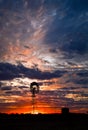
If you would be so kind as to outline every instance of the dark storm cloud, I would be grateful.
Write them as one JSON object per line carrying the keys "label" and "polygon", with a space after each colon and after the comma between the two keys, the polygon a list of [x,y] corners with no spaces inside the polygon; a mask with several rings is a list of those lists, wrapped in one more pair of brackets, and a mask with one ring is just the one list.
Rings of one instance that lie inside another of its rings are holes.
{"label": "dark storm cloud", "polygon": [[19,73],[19,69],[14,65],[12,65],[8,63],[0,63],[0,80],[10,80],[16,77],[20,77]]}
{"label": "dark storm cloud", "polygon": [[[48,101],[46,97],[45,101],[47,102],[47,101],[51,103],[53,100],[57,105],[56,106],[60,105],[60,103],[62,103],[66,105],[67,103],[68,106],[72,106],[73,102],[74,103],[73,107],[76,103],[76,105],[79,104],[83,105],[83,104],[87,105],[87,100],[82,99],[85,98],[87,98],[88,96],[88,94],[82,92],[78,92],[73,90],[74,91],[71,91],[67,90],[69,91],[64,91],[64,88],[63,88],[58,91],[43,91],[40,93],[44,96],[49,97],[49,99]],[[74,97],[69,97],[65,95],[71,95]],[[59,101],[59,105],[58,103]]]}
{"label": "dark storm cloud", "polygon": [[72,81],[76,84],[79,84],[88,85],[88,79],[87,78],[85,79],[84,77],[83,79],[78,79],[76,81],[76,79]]}
{"label": "dark storm cloud", "polygon": [[61,77],[66,73],[66,71],[62,71],[58,70],[53,72],[43,72],[37,69],[37,71],[34,67],[34,69],[30,69],[25,67],[22,65],[21,66],[17,66],[19,67],[22,74],[24,74],[25,77],[36,79],[42,79],[40,80],[49,79]]}
{"label": "dark storm cloud", "polygon": [[88,89],[88,86],[83,86],[84,89]]}
{"label": "dark storm cloud", "polygon": [[88,70],[84,71],[85,70],[81,71],[78,73],[77,74],[78,76],[86,78],[87,76],[88,78]]}
{"label": "dark storm cloud", "polygon": [[13,88],[10,86],[4,86],[6,87],[1,87],[1,90],[11,90]]}
{"label": "dark storm cloud", "polygon": [[[70,55],[77,53],[75,54],[80,54],[80,55],[88,53],[88,38],[86,37],[85,39],[85,36],[82,40],[80,37],[81,37],[80,33],[79,35],[77,35],[73,37],[73,41],[68,43],[65,47],[65,45],[62,45],[61,49],[66,52],[70,54],[72,54]],[[87,32],[86,31],[86,33],[87,33]],[[77,41],[77,39],[78,39],[78,40]]]}
{"label": "dark storm cloud", "polygon": [[[46,36],[45,41],[53,46],[53,47],[56,46],[61,49],[61,50],[65,52],[65,56],[67,54],[69,58],[69,55],[78,54],[84,54],[88,53],[88,22],[88,17],[87,12],[88,14],[88,9],[87,4],[88,6],[88,1],[84,0],[68,0],[62,1],[62,2],[58,0],[60,2],[64,4],[61,4],[60,8],[58,7],[59,5],[57,1],[58,9],[57,7],[57,12],[56,16],[55,16],[53,21],[49,28],[50,28],[47,33]],[[62,13],[62,18],[61,16]]]}
{"label": "dark storm cloud", "polygon": [[[76,86],[78,84],[80,88],[80,85],[88,85],[88,70],[83,70],[85,69],[78,71],[76,71],[72,74],[71,74],[69,79],[66,80],[66,84],[70,83],[74,83]],[[68,76],[69,78],[69,74],[68,72]],[[75,77],[74,75],[75,73]],[[77,86],[77,88],[78,88],[78,87]],[[74,87],[74,89],[75,89],[75,88]]]}
{"label": "dark storm cloud", "polygon": [[[70,78],[70,79],[66,81],[66,83],[70,83],[71,82],[75,84],[75,85],[79,84],[80,85],[88,85],[88,70],[86,69],[87,70],[82,69],[84,70],[76,71],[75,74],[75,78],[74,75],[73,77],[74,73],[70,76],[73,78]],[[87,86],[82,87],[85,88]]]}
{"label": "dark storm cloud", "polygon": [[28,89],[28,87],[24,86],[19,86],[20,89]]}
{"label": "dark storm cloud", "polygon": [[8,0],[10,1],[4,0],[2,0],[0,3],[0,8],[9,9],[14,11],[20,9],[23,5],[23,1],[25,0],[14,0],[16,1],[12,0]]}
{"label": "dark storm cloud", "polygon": [[67,72],[63,70],[63,71],[58,70],[51,73],[52,72],[43,72],[39,70],[34,69],[36,68],[33,69],[27,68],[22,65],[18,65],[18,66],[7,63],[0,63],[0,80],[10,80],[15,78],[22,77],[22,76],[27,77],[33,79],[42,79],[40,80],[49,79],[61,77]]}

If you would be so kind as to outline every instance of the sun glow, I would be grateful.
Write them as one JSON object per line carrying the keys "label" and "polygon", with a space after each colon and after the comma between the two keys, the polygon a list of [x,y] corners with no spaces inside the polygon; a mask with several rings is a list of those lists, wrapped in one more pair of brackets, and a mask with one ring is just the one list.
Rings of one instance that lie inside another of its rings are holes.
{"label": "sun glow", "polygon": [[35,110],[36,111],[32,111],[31,114],[36,114],[36,115],[40,113],[39,111]]}

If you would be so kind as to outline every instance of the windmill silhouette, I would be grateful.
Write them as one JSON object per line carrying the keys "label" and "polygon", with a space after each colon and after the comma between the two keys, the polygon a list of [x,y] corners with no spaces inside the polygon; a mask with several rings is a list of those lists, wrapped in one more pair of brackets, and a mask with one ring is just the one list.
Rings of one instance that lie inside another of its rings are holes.
{"label": "windmill silhouette", "polygon": [[32,82],[30,85],[30,91],[32,94],[32,106],[33,106],[32,111],[33,115],[35,112],[35,98],[37,93],[39,93],[39,84],[36,82]]}

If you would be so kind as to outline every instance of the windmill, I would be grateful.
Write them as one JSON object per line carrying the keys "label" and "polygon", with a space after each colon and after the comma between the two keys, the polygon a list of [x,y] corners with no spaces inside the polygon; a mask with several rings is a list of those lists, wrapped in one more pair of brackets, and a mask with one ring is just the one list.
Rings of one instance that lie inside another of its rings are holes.
{"label": "windmill", "polygon": [[32,109],[34,115],[35,112],[35,98],[37,93],[39,93],[39,84],[36,82],[32,82],[30,85],[30,91],[32,94],[32,104],[33,108]]}

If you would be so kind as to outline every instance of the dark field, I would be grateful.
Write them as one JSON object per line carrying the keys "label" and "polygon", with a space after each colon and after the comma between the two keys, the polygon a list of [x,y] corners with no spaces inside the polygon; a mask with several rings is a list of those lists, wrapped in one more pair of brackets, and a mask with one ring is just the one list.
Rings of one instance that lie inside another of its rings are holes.
{"label": "dark field", "polygon": [[13,114],[9,115],[5,114],[0,114],[0,130],[6,129],[13,130],[52,130],[50,129],[55,130],[88,130],[88,114],[40,114],[36,115],[26,114]]}

